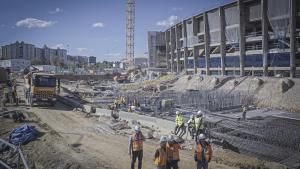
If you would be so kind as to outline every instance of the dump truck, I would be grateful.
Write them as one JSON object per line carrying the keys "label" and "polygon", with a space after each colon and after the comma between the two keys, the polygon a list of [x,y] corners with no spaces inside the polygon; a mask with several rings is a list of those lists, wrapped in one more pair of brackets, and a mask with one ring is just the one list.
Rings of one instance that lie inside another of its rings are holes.
{"label": "dump truck", "polygon": [[24,76],[24,84],[25,82],[24,89],[24,93],[26,100],[27,105],[31,106],[35,103],[48,103],[53,106],[55,105],[57,97],[57,92],[59,89],[59,81],[54,74],[43,73],[37,72],[29,72],[28,74]]}

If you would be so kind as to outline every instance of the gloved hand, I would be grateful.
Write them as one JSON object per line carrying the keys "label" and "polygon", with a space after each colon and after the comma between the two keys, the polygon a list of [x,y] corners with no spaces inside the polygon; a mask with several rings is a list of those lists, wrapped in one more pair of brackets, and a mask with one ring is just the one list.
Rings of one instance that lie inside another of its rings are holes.
{"label": "gloved hand", "polygon": [[197,161],[197,155],[195,153],[194,158],[194,160]]}

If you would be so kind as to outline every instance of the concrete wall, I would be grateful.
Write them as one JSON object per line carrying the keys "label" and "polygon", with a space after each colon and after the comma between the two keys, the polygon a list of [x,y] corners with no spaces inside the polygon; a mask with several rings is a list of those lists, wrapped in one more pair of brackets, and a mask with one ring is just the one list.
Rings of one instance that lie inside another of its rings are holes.
{"label": "concrete wall", "polygon": [[106,74],[108,75],[55,75],[59,78],[65,80],[75,81],[80,80],[113,80],[114,75],[110,74]]}

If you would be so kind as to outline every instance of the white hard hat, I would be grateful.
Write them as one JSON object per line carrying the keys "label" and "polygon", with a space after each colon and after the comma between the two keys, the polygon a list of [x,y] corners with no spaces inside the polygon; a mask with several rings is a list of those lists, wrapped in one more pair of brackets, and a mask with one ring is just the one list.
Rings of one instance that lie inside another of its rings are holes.
{"label": "white hard hat", "polygon": [[200,134],[198,137],[198,140],[203,140],[207,137],[203,134]]}
{"label": "white hard hat", "polygon": [[178,115],[182,113],[180,111],[176,111],[176,115]]}
{"label": "white hard hat", "polygon": [[139,126],[135,126],[134,129],[136,131],[140,131],[141,130]]}
{"label": "white hard hat", "polygon": [[200,109],[197,113],[197,115],[202,115],[202,111]]}
{"label": "white hard hat", "polygon": [[173,135],[169,135],[168,137],[168,141],[173,141],[174,140],[174,136]]}
{"label": "white hard hat", "polygon": [[167,142],[168,140],[167,136],[161,136],[160,141],[161,142]]}

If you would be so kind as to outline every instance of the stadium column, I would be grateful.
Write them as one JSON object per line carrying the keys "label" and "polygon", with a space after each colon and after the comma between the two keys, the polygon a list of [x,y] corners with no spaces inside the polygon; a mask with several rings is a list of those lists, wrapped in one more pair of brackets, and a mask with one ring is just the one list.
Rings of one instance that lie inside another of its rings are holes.
{"label": "stadium column", "polygon": [[[194,74],[197,74],[198,63],[197,60],[197,55],[198,55],[196,50],[196,46],[193,46],[193,55],[194,63],[193,61],[194,65]],[[196,42],[195,37],[197,37],[197,28],[196,17],[194,17],[192,18],[193,28],[193,44],[197,43]]]}
{"label": "stadium column", "polygon": [[210,65],[210,37],[208,21],[207,12],[205,12],[204,15],[204,20],[205,34],[204,39],[205,37],[205,55],[206,71],[206,75],[210,75],[210,69],[209,71]]}
{"label": "stadium column", "polygon": [[290,77],[293,78],[295,77],[296,65],[295,65],[296,41],[296,0],[290,0],[290,6],[291,4],[290,11],[290,52]]}
{"label": "stadium column", "polygon": [[187,74],[188,64],[188,56],[187,41],[187,32],[186,25],[186,21],[183,21],[182,24],[183,32],[184,44],[185,42],[184,47],[184,70],[185,74]]}
{"label": "stadium column", "polygon": [[170,31],[170,35],[169,38],[170,36],[170,41],[168,42],[170,46],[171,56],[171,60],[170,65],[171,71],[173,74],[174,68],[174,46],[175,46],[172,41],[173,37],[174,36],[172,32],[173,32],[171,27]]}
{"label": "stadium column", "polygon": [[[169,52],[169,42],[167,36],[168,38],[169,31],[167,31],[169,30],[165,31],[166,46],[166,57],[167,69],[170,70],[171,70],[171,67],[169,55],[168,50]],[[150,63],[149,64],[150,66]]]}
{"label": "stadium column", "polygon": [[221,59],[221,74],[224,75],[225,75],[225,64],[226,50],[226,46],[225,29],[225,16],[223,7],[219,7],[220,17],[220,35],[221,39],[220,37],[221,42],[220,43]]}
{"label": "stadium column", "polygon": [[264,76],[268,76],[268,44],[269,35],[268,34],[268,26],[267,9],[267,0],[262,0],[261,2],[261,6],[262,24],[262,39],[263,57],[263,74]]}
{"label": "stadium column", "polygon": [[238,0],[239,18],[239,36],[240,42],[239,40],[240,60],[240,76],[244,76],[245,74],[244,68],[245,64],[245,59],[244,61],[245,55],[245,12],[244,7],[243,0]]}
{"label": "stadium column", "polygon": [[176,47],[176,55],[175,53],[177,63],[176,64],[176,72],[179,73],[180,72],[179,68],[180,69],[179,65],[179,61],[180,47],[180,42],[179,44],[180,40],[178,34],[178,27],[176,24],[175,29],[175,33],[176,45],[175,49]]}

